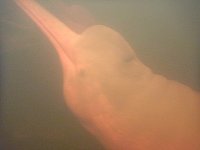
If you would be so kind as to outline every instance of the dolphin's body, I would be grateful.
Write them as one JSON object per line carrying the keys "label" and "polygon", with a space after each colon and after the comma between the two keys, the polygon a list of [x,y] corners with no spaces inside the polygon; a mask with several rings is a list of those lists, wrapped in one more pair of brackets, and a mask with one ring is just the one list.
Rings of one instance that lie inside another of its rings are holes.
{"label": "dolphin's body", "polygon": [[106,148],[116,150],[189,150],[200,150],[199,113],[199,104],[200,94],[182,84],[167,79],[154,73],[138,59],[133,50],[120,34],[108,27],[101,25],[96,25],[88,28],[80,34],[77,34],[43,8],[34,0],[16,0],[17,4],[21,7],[38,26],[41,30],[48,38],[55,48],[59,56],[62,65],[64,81],[63,85],[64,93],[68,107],[73,111],[80,120],[84,127],[88,130],[100,140]]}

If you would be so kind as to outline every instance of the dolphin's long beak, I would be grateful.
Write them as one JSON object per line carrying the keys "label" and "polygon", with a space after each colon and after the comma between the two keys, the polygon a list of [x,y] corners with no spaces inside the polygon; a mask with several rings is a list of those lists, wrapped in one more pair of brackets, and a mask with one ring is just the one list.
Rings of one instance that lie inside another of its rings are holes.
{"label": "dolphin's long beak", "polygon": [[52,43],[56,49],[60,57],[61,61],[69,61],[66,63],[74,63],[73,60],[73,50],[72,46],[74,42],[78,39],[79,35],[74,32],[63,23],[51,14],[46,10],[39,5],[36,1],[32,0],[15,0],[15,1],[29,16],[39,27],[42,31],[48,38]]}

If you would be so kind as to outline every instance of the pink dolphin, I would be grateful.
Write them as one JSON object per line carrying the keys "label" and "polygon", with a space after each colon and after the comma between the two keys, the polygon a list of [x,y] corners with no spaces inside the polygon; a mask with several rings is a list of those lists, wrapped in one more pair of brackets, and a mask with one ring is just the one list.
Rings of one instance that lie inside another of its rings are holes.
{"label": "pink dolphin", "polygon": [[115,150],[200,150],[200,102],[200,96],[199,92],[195,91],[184,85],[168,79],[152,72],[151,69],[144,65],[136,55],[133,50],[120,34],[108,27],[101,25],[95,25],[87,28],[79,35],[51,14],[34,0],[16,0],[16,2],[36,24],[53,45],[58,54],[63,70],[63,76],[64,80],[63,87],[63,91],[67,105],[71,110],[80,120],[83,126],[89,131],[104,145],[106,149]]}

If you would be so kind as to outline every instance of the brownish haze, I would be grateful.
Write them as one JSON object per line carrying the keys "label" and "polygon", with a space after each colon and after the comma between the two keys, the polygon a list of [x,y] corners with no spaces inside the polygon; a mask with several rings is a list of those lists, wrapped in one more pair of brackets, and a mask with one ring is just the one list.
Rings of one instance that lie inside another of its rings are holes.
{"label": "brownish haze", "polygon": [[[151,69],[142,63],[126,40],[118,33],[112,29],[103,25],[95,25],[88,28],[80,34],[74,32],[77,27],[71,24],[71,29],[49,13],[35,1],[29,0],[16,0],[17,4],[26,12],[48,38],[54,46],[59,55],[63,70],[63,83],[65,99],[68,106],[80,120],[83,126],[101,141],[107,149],[120,150],[128,149],[133,150],[189,150],[200,150],[199,107],[200,94],[185,85],[169,80],[164,77],[152,72]],[[87,26],[87,24],[82,28],[77,28],[79,33]],[[75,9],[80,8],[76,6]]]}

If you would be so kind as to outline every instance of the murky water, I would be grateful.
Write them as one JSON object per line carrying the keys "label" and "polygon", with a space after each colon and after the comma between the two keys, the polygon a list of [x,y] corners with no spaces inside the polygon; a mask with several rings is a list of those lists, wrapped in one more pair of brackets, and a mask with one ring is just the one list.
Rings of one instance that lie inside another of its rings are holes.
{"label": "murky water", "polygon": [[[1,19],[0,26],[1,34],[0,38],[1,42],[1,91],[1,139],[4,139],[1,145],[6,145],[13,149],[28,150],[99,150],[103,148],[93,136],[83,129],[77,120],[64,104],[64,99],[62,95],[62,73],[57,54],[55,53],[54,49],[47,39],[40,31],[37,27],[14,2],[5,0],[0,1],[0,14]],[[171,79],[176,80],[189,86],[196,90],[200,90],[200,45],[199,41],[200,37],[200,3],[196,0],[187,1],[157,0],[150,1],[146,0],[142,1],[136,1],[109,0],[95,1],[89,0],[81,1],[65,0],[62,4],[70,5],[73,4],[79,5],[87,9],[94,18],[96,23],[110,26],[123,35],[135,50],[137,54],[147,66],[151,67],[154,71],[163,75]],[[65,22],[64,8],[61,9],[60,1],[40,0],[40,3]]]}

